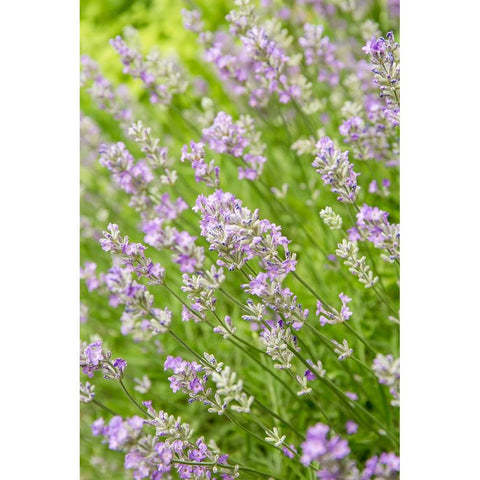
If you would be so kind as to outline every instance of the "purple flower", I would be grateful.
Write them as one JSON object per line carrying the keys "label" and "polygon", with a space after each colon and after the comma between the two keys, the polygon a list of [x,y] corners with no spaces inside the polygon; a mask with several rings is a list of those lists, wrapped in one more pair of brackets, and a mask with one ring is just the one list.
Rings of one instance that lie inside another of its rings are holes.
{"label": "purple flower", "polygon": [[328,137],[322,137],[316,144],[317,151],[315,161],[311,164],[316,168],[316,172],[320,174],[325,185],[330,185],[331,191],[338,194],[337,201],[351,203],[356,201],[360,187],[358,187],[356,177],[360,174],[353,171],[353,166],[348,160],[348,152],[343,152],[336,150],[333,141]]}
{"label": "purple flower", "polygon": [[290,458],[294,458],[294,452],[298,452],[293,444],[290,444],[288,449],[285,445],[282,449],[283,454],[287,457]]}
{"label": "purple flower", "polygon": [[358,424],[350,420],[346,422],[345,426],[347,434],[349,434],[349,435],[357,433],[358,428]]}
{"label": "purple flower", "polygon": [[240,157],[249,143],[248,139],[243,136],[246,132],[244,128],[237,124],[233,123],[232,117],[224,112],[219,112],[216,117],[212,126],[203,130],[203,138],[209,144],[210,148],[219,153],[226,153],[236,157]]}

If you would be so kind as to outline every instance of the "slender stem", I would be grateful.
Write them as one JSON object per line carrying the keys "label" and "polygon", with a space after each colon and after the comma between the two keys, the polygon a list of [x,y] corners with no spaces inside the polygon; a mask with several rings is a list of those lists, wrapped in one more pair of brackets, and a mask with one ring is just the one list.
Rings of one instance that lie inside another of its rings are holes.
{"label": "slender stem", "polygon": [[109,413],[115,416],[116,416],[119,414],[117,413],[97,400],[93,398],[91,402],[95,404]]}
{"label": "slender stem", "polygon": [[377,353],[375,349],[355,330],[349,325],[347,321],[341,323],[345,326],[345,327],[350,332],[360,341],[375,355],[377,355]]}
{"label": "slender stem", "polygon": [[123,379],[119,379],[119,382],[124,392],[133,404],[145,415],[145,414],[153,418],[153,416],[140,405],[132,396],[128,391],[125,386],[122,380]]}

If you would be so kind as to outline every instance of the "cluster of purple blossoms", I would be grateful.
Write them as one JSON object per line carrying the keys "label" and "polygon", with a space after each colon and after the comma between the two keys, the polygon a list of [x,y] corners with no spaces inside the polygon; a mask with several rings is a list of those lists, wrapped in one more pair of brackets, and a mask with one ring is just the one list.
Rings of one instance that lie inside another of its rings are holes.
{"label": "cluster of purple blossoms", "polygon": [[173,392],[181,391],[189,395],[189,402],[197,401],[208,402],[207,397],[210,394],[211,390],[206,387],[206,382],[209,376],[205,374],[201,375],[203,372],[202,366],[195,361],[189,362],[180,357],[174,357],[169,355],[164,364],[164,370],[172,370],[174,374],[168,378],[170,382],[170,387]]}
{"label": "cluster of purple blossoms", "polygon": [[374,79],[380,90],[380,96],[385,99],[386,106],[384,112],[386,118],[390,121],[393,126],[399,125],[400,84],[399,45],[395,42],[393,32],[388,32],[386,38],[373,36],[362,49],[367,55],[370,55],[371,63],[373,67]]}
{"label": "cluster of purple blossoms", "polygon": [[351,146],[355,158],[359,160],[365,160],[374,159],[378,161],[384,161],[387,166],[394,166],[398,165],[399,148],[398,145],[398,136],[391,124],[386,118],[379,99],[369,94],[365,97],[364,108],[361,113],[348,117],[339,127],[339,132],[344,138],[344,142]]}
{"label": "cluster of purple blossoms", "polygon": [[388,213],[376,207],[372,207],[364,204],[360,209],[357,215],[356,225],[348,230],[350,241],[362,241],[366,240],[372,243],[375,247],[386,251],[389,255],[382,255],[383,260],[390,262],[398,261],[400,254],[399,250],[400,236],[400,226],[397,224],[391,224],[388,220]]}
{"label": "cluster of purple blossoms", "polygon": [[348,304],[352,299],[346,295],[342,291],[339,295],[342,305],[340,312],[333,308],[325,309],[321,301],[317,300],[317,306],[316,315],[319,316],[320,325],[323,326],[326,324],[335,324],[342,323],[351,318],[352,312],[348,306]]}
{"label": "cluster of purple blossoms", "polygon": [[90,166],[97,158],[98,148],[101,142],[101,135],[99,126],[95,123],[93,119],[85,115],[81,111],[80,116],[80,158],[83,165]]}
{"label": "cluster of purple blossoms", "polygon": [[393,406],[399,407],[400,401],[400,358],[395,359],[391,354],[386,355],[378,354],[373,362],[372,368],[379,380],[379,384],[388,385],[390,393],[393,397],[391,404]]}
{"label": "cluster of purple blossoms", "polygon": [[[216,261],[218,265],[226,267],[230,270],[241,269],[247,261],[257,257],[268,274],[270,279],[281,279],[289,272],[295,270],[296,263],[295,254],[291,254],[288,249],[289,240],[281,234],[281,228],[265,219],[259,220],[258,210],[252,212],[247,208],[242,206],[242,202],[232,194],[221,190],[217,190],[208,197],[200,195],[193,210],[201,214],[201,235],[210,243],[210,250],[216,251],[221,260]],[[283,247],[285,259],[280,259],[279,247]]]}
{"label": "cluster of purple blossoms", "polygon": [[[319,466],[316,478],[324,480],[399,480],[399,457],[392,453],[384,452],[367,460],[364,469],[360,471],[355,461],[349,457],[350,449],[347,441],[338,436],[328,435],[330,428],[326,425],[319,423],[307,430],[306,440],[302,445],[303,454],[301,460],[304,465],[308,465],[313,462],[318,462]],[[348,434],[356,433],[358,425],[348,420],[346,428]]]}
{"label": "cluster of purple blossoms", "polygon": [[187,145],[184,145],[182,149],[181,161],[189,160],[195,172],[195,182],[204,182],[209,187],[218,187],[219,181],[220,168],[214,164],[214,160],[211,160],[210,163],[206,163],[205,156],[206,155],[204,145],[202,142],[198,142],[190,141],[190,152]]}
{"label": "cluster of purple blossoms", "polygon": [[[230,25],[230,34],[220,31],[214,32],[200,32],[199,37],[206,49],[205,58],[216,66],[229,91],[236,95],[249,95],[249,105],[256,108],[264,108],[275,91],[281,103],[288,103],[293,100],[299,102],[305,110],[317,111],[318,103],[312,96],[312,84],[299,72],[297,55],[292,50],[292,55],[286,53],[291,44],[291,37],[286,35],[279,22],[260,24],[253,3],[248,0],[236,2],[237,9],[230,11],[226,18]],[[198,18],[193,31],[198,31]]]}
{"label": "cluster of purple blossoms", "polygon": [[327,36],[323,36],[324,25],[304,24],[304,35],[299,38],[299,43],[304,50],[305,60],[307,65],[315,65],[318,69],[318,81],[326,81],[332,86],[338,85],[340,76],[340,72],[344,66],[342,62],[336,57],[336,47]]}
{"label": "cluster of purple blossoms", "polygon": [[226,153],[236,157],[241,157],[248,144],[248,140],[242,135],[246,132],[241,126],[236,123],[234,123],[232,117],[224,112],[219,112],[216,117],[212,126],[203,130],[203,139],[209,144],[210,148],[218,153]]}
{"label": "cluster of purple blossoms", "polygon": [[399,476],[400,468],[400,458],[393,453],[382,452],[379,456],[375,456],[367,460],[365,467],[362,473],[361,480],[397,480],[401,477]]}
{"label": "cluster of purple blossoms", "polygon": [[192,318],[197,322],[205,318],[206,311],[214,311],[216,302],[215,291],[219,289],[222,282],[226,279],[222,268],[216,268],[213,264],[209,270],[202,271],[194,275],[183,274],[183,282],[182,291],[186,292],[188,297],[191,302],[191,309],[195,312],[194,316],[189,310],[184,307],[184,320],[188,320]]}
{"label": "cluster of purple blossoms", "polygon": [[108,442],[109,448],[113,450],[118,450],[129,444],[135,444],[138,440],[141,434],[143,428],[144,420],[138,416],[134,416],[124,421],[119,415],[112,417],[109,423],[105,424],[103,417],[98,419],[92,424],[92,432],[94,436],[104,436]]}
{"label": "cluster of purple blossoms", "polygon": [[128,130],[128,134],[140,147],[141,151],[145,154],[151,168],[155,170],[159,168],[164,172],[160,177],[160,183],[174,185],[178,177],[177,172],[171,168],[173,161],[168,155],[168,148],[159,146],[160,140],[152,135],[151,128],[145,127],[141,121],[131,124]]}
{"label": "cluster of purple blossoms", "polygon": [[92,262],[85,262],[84,268],[80,268],[80,278],[85,280],[87,288],[89,292],[96,290],[100,285],[100,281],[95,272],[97,267],[96,263]]}
{"label": "cluster of purple blossoms", "polygon": [[312,165],[316,168],[316,172],[320,174],[325,185],[330,185],[331,191],[339,195],[336,200],[343,202],[352,203],[356,201],[360,188],[357,184],[356,177],[360,174],[353,171],[353,166],[348,160],[348,151],[342,152],[336,149],[332,140],[328,137],[323,137],[316,143],[316,157]]}
{"label": "cluster of purple blossoms", "polygon": [[119,36],[109,41],[120,56],[121,60],[124,65],[124,73],[129,74],[134,78],[141,79],[145,87],[150,92],[150,102],[154,104],[159,103],[165,105],[169,105],[174,95],[186,91],[187,83],[183,80],[184,76],[178,64],[172,60],[162,59],[158,52],[153,51],[144,59],[143,55],[137,50],[129,46],[121,36]]}
{"label": "cluster of purple blossoms", "polygon": [[250,276],[251,281],[247,284],[242,285],[244,291],[260,298],[263,304],[282,318],[285,325],[290,326],[295,330],[300,330],[308,316],[309,310],[303,308],[301,304],[297,303],[297,297],[293,294],[289,288],[282,288],[280,282],[271,278],[268,273],[259,273],[256,277]]}
{"label": "cluster of purple blossoms", "polygon": [[123,142],[119,142],[115,144],[102,144],[99,149],[100,157],[99,163],[110,171],[114,180],[124,191],[132,196],[129,206],[135,206],[143,208],[150,206],[152,202],[149,196],[148,186],[154,177],[149,167],[146,162],[141,160],[136,162],[133,156],[128,150]]}
{"label": "cluster of purple blossoms", "polygon": [[314,462],[318,462],[320,466],[317,472],[317,478],[327,480],[344,480],[348,478],[354,478],[358,471],[354,462],[348,457],[350,449],[347,441],[336,435],[328,435],[330,429],[326,424],[319,423],[307,430],[305,441],[302,444],[302,453],[301,462],[306,466]]}
{"label": "cluster of purple blossoms", "polygon": [[[189,402],[200,401],[209,407],[208,412],[222,415],[228,408],[241,413],[250,413],[250,408],[254,400],[252,396],[248,397],[243,391],[243,382],[237,379],[237,375],[229,367],[217,362],[214,356],[204,352],[204,359],[201,365],[196,362],[189,362],[179,357],[168,356],[164,364],[164,369],[173,371],[174,375],[169,378],[171,388],[173,392],[181,391],[189,396]],[[209,377],[217,385],[214,393],[206,384]]]}
{"label": "cluster of purple blossoms", "polygon": [[104,238],[99,241],[103,250],[118,255],[122,262],[122,265],[136,274],[139,278],[146,277],[148,284],[155,285],[163,284],[165,274],[165,270],[159,263],[155,263],[149,258],[145,257],[144,252],[146,247],[139,243],[131,243],[127,236],[121,237],[117,224],[109,224],[107,228],[108,232],[103,232]]}
{"label": "cluster of purple blossoms", "polygon": [[390,195],[390,191],[389,191],[391,184],[389,180],[385,178],[386,179],[382,179],[381,184],[381,190],[380,188],[377,181],[376,180],[372,180],[368,188],[369,193],[381,195],[380,196],[386,197]]}
{"label": "cluster of purple blossoms", "polygon": [[131,100],[127,97],[125,89],[120,86],[115,92],[111,83],[101,74],[97,64],[87,55],[81,56],[81,72],[80,85],[85,88],[95,101],[100,109],[104,110],[113,116],[120,124],[125,129],[132,117]]}
{"label": "cluster of purple blossoms", "polygon": [[274,362],[274,368],[282,370],[287,370],[292,368],[291,362],[295,356],[291,349],[298,350],[296,337],[280,318],[274,321],[268,320],[264,322],[263,328],[260,334],[260,340],[266,348],[266,353],[271,357]]}
{"label": "cluster of purple blossoms", "polygon": [[[239,174],[238,178],[242,179],[255,180],[261,175],[266,158],[262,154],[265,147],[259,141],[259,135],[256,131],[253,121],[250,116],[242,116],[239,121],[234,122],[231,116],[223,112],[219,112],[215,118],[211,126],[203,130],[203,140],[208,143],[210,148],[218,153],[225,153],[231,155],[236,158],[240,158],[246,165],[238,167]],[[192,143],[192,152],[193,150],[193,141]],[[213,168],[211,163],[210,169]]]}
{"label": "cluster of purple blossoms", "polygon": [[253,74],[254,78],[259,85],[251,94],[260,99],[263,95],[278,91],[280,103],[287,103],[292,99],[300,97],[301,93],[301,89],[298,85],[290,84],[287,76],[284,72],[286,68],[289,58],[276,42],[270,38],[263,27],[254,26],[239,38],[243,44],[248,55],[254,59],[253,70]]}
{"label": "cluster of purple blossoms", "polygon": [[136,341],[145,340],[149,339],[152,335],[156,335],[168,331],[172,318],[172,313],[168,308],[160,309],[154,307],[154,298],[144,285],[137,283],[132,277],[131,269],[115,266],[108,271],[105,277],[105,282],[112,295],[110,302],[113,306],[120,304],[124,305],[125,309],[120,319],[122,323],[121,332],[123,335],[132,334]]}
{"label": "cluster of purple blossoms", "polygon": [[111,351],[105,351],[102,346],[102,341],[99,340],[90,344],[84,344],[80,354],[80,367],[82,367],[82,372],[92,379],[95,371],[102,371],[105,379],[114,379],[119,380],[123,378],[124,372],[127,365],[126,361],[120,358],[111,359]]}
{"label": "cluster of purple blossoms", "polygon": [[[215,445],[207,445],[202,436],[195,441],[191,440],[193,432],[188,424],[182,423],[180,418],[176,418],[162,411],[157,412],[152,407],[151,402],[143,402],[151,419],[146,420],[136,416],[124,420],[119,416],[113,417],[107,425],[101,417],[92,424],[92,433],[96,436],[103,436],[111,449],[125,452],[125,468],[133,470],[133,479],[138,480],[148,478],[155,480],[161,480],[170,478],[173,469],[181,479],[214,479],[233,480],[238,476],[238,467],[228,465],[228,455],[221,455]],[[144,425],[150,426],[156,429],[155,435],[146,434],[143,430]]]}
{"label": "cluster of purple blossoms", "polygon": [[[112,171],[114,177],[124,190],[133,195],[129,204],[142,214],[142,229],[145,235],[144,239],[146,243],[158,249],[166,248],[172,252],[172,262],[179,264],[182,272],[191,272],[202,267],[204,260],[204,249],[194,244],[196,238],[167,224],[175,220],[181,212],[188,208],[186,203],[180,196],[173,202],[168,192],[158,196],[150,186],[153,176],[147,164],[143,162],[134,163],[133,157],[121,142],[120,143],[103,147],[100,163]],[[149,129],[145,129],[140,123],[130,126],[130,133],[142,147],[153,167],[161,166],[165,172],[160,183],[174,183],[177,172],[167,169],[168,163],[165,150],[158,147],[158,140],[152,137]]]}

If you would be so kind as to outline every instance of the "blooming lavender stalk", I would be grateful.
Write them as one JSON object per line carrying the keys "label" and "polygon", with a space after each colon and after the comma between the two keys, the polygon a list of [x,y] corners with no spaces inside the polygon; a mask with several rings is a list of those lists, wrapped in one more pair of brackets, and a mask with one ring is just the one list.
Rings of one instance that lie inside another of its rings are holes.
{"label": "blooming lavender stalk", "polygon": [[378,354],[374,360],[372,368],[378,378],[380,384],[388,385],[390,393],[394,397],[390,404],[393,406],[399,407],[400,401],[400,395],[399,391],[400,383],[400,358],[395,359],[391,354],[386,355]]}
{"label": "blooming lavender stalk", "polygon": [[205,161],[205,154],[206,156],[204,145],[202,142],[198,142],[190,141],[190,152],[187,145],[184,145],[182,149],[181,161],[189,160],[195,172],[195,178],[196,182],[204,182],[209,187],[219,187],[219,180],[220,168],[216,166],[214,160],[212,160],[207,164]]}
{"label": "blooming lavender stalk", "polygon": [[350,449],[347,441],[342,439],[336,435],[329,435],[330,428],[326,424],[319,423],[307,430],[306,439],[302,444],[302,464],[307,465],[313,462],[318,462],[321,468],[317,473],[317,478],[321,479],[342,480],[349,478],[359,479],[358,470],[354,461],[349,458]]}
{"label": "blooming lavender stalk", "polygon": [[338,194],[337,200],[341,202],[352,203],[356,201],[360,188],[357,184],[356,177],[360,174],[353,171],[353,166],[348,160],[348,152],[343,152],[336,150],[333,141],[328,137],[323,137],[316,144],[317,151],[315,161],[311,164],[316,168],[316,172],[320,174],[325,185],[331,185],[331,191]]}
{"label": "blooming lavender stalk", "polygon": [[121,237],[117,224],[108,224],[108,232],[103,232],[104,238],[99,241],[103,250],[118,255],[122,262],[122,265],[136,274],[138,278],[145,277],[148,284],[153,285],[163,284],[164,280],[165,272],[164,268],[158,263],[154,263],[150,258],[145,257],[144,252],[146,247],[138,243],[131,243],[127,236]]}
{"label": "blooming lavender stalk", "polygon": [[82,368],[82,372],[92,379],[95,371],[102,371],[105,379],[111,379],[120,380],[123,378],[125,369],[127,365],[126,361],[120,358],[111,359],[111,352],[107,351],[102,348],[102,341],[98,340],[90,344],[84,344],[80,354],[80,365]]}
{"label": "blooming lavender stalk", "polygon": [[239,179],[243,179],[254,180],[261,175],[266,158],[262,155],[266,146],[260,142],[260,134],[256,131],[253,119],[247,115],[241,116],[239,120],[234,123],[231,116],[223,112],[219,112],[215,118],[211,126],[203,130],[203,138],[215,152],[229,154],[236,158],[240,158],[246,166],[239,166]]}
{"label": "blooming lavender stalk", "polygon": [[[176,418],[162,411],[154,411],[151,402],[143,402],[151,419],[146,420],[137,416],[124,420],[119,416],[113,417],[107,425],[101,417],[92,424],[92,431],[95,436],[103,436],[111,449],[125,452],[125,468],[133,470],[134,479],[149,478],[156,480],[164,478],[170,478],[171,472],[175,470],[180,478],[184,479],[191,478],[212,478],[212,474],[219,473],[224,480],[232,480],[238,476],[238,466],[228,466],[228,455],[221,455],[216,446],[212,443],[207,446],[203,437],[192,440],[193,431],[188,424],[182,423],[180,418]],[[155,434],[151,435],[144,432],[146,425],[155,428]]]}
{"label": "blooming lavender stalk", "polygon": [[386,107],[384,111],[385,115],[390,121],[395,126],[399,124],[400,83],[399,45],[395,42],[393,32],[388,32],[386,38],[380,37],[379,38],[373,37],[362,49],[370,58],[373,69],[375,83],[379,86],[381,97],[385,98]]}
{"label": "blooming lavender stalk", "polygon": [[391,224],[388,220],[388,213],[379,209],[378,207],[372,207],[364,204],[357,214],[357,219],[356,226],[349,229],[349,239],[353,241],[363,240],[367,240],[372,243],[375,247],[387,251],[388,255],[382,254],[382,259],[390,263],[399,260],[400,255],[399,248],[400,228],[398,224]]}
{"label": "blooming lavender stalk", "polygon": [[[176,199],[175,203],[171,201],[169,193],[164,193],[159,199],[151,187],[153,176],[151,171],[146,163],[142,161],[135,163],[134,159],[123,143],[102,146],[100,163],[112,171],[114,179],[126,192],[132,195],[130,205],[142,214],[142,229],[145,234],[145,242],[158,249],[165,248],[172,251],[172,260],[179,265],[182,272],[191,272],[202,267],[204,260],[204,253],[203,248],[195,244],[196,237],[191,236],[185,231],[180,231],[166,224],[176,219],[179,214],[188,207],[186,203],[180,196]],[[156,142],[152,143],[147,139],[147,145],[150,152]],[[140,135],[138,123],[132,135]]]}
{"label": "blooming lavender stalk", "polygon": [[338,311],[332,307],[329,307],[328,310],[325,308],[320,300],[317,300],[317,306],[316,315],[319,316],[320,325],[323,326],[326,324],[336,324],[343,323],[351,317],[352,313],[350,309],[347,305],[352,299],[343,293],[338,294],[342,304],[340,311]]}
{"label": "blooming lavender stalk", "polygon": [[131,100],[125,93],[124,89],[120,87],[115,91],[110,81],[105,78],[100,72],[98,65],[87,55],[81,56],[81,74],[80,85],[85,88],[97,104],[99,108],[106,111],[114,117],[120,124],[122,128],[126,128],[132,116]]}
{"label": "blooming lavender stalk", "polygon": [[320,217],[321,217],[326,225],[332,230],[337,230],[341,229],[343,224],[343,220],[341,216],[335,213],[331,207],[327,206],[327,207],[319,212]]}
{"label": "blooming lavender stalk", "polygon": [[153,179],[153,175],[149,167],[146,162],[141,160],[136,162],[133,156],[128,150],[123,142],[118,142],[115,144],[102,144],[99,150],[100,156],[99,163],[110,171],[115,182],[127,193],[131,195],[130,206],[134,207],[138,210],[143,210],[149,208],[153,205],[153,201],[149,193],[149,185]]}
{"label": "blooming lavender stalk", "polygon": [[127,134],[134,139],[137,144],[141,147],[141,151],[146,154],[148,160],[152,169],[160,168],[164,173],[160,178],[161,184],[167,184],[174,185],[178,177],[176,170],[171,169],[172,161],[168,156],[168,148],[159,146],[159,139],[154,137],[151,132],[151,128],[145,127],[141,121],[131,124]]}
{"label": "blooming lavender stalk", "polygon": [[[191,309],[198,314],[192,317],[197,322],[201,319],[205,319],[205,315],[207,311],[215,311],[215,306],[216,302],[215,291],[219,289],[222,282],[226,279],[222,268],[218,268],[211,266],[210,270],[204,270],[195,275],[183,274],[183,281],[184,284],[181,288],[187,295],[191,302]],[[184,320],[189,320],[192,316],[188,309],[184,309]]]}
{"label": "blooming lavender stalk", "polygon": [[[237,381],[237,374],[222,363],[218,363],[213,355],[204,353],[204,360],[201,365],[196,362],[189,362],[179,357],[168,356],[164,365],[164,370],[171,369],[174,375],[168,378],[173,392],[180,390],[189,395],[189,402],[200,401],[209,407],[208,412],[223,415],[228,408],[234,411],[244,413],[250,413],[250,408],[254,400],[253,396],[247,396],[242,390],[244,385],[241,380]],[[206,385],[208,378],[212,379],[216,386],[215,392]]]}
{"label": "blooming lavender stalk", "polygon": [[187,83],[184,79],[185,77],[176,61],[163,59],[157,51],[151,51],[145,59],[141,53],[134,48],[129,46],[120,35],[109,41],[120,56],[121,60],[124,65],[124,73],[130,74],[133,78],[137,78],[141,79],[145,87],[150,92],[150,103],[157,104],[169,105],[172,99],[175,94],[183,93],[186,89]]}
{"label": "blooming lavender stalk", "polygon": [[366,256],[359,257],[358,254],[359,249],[356,242],[348,241],[345,239],[337,245],[336,255],[344,260],[345,265],[349,267],[349,271],[354,275],[357,276],[360,282],[365,285],[365,288],[370,288],[378,281],[378,277],[374,275],[370,268],[366,263]]}
{"label": "blooming lavender stalk", "polygon": [[318,69],[318,81],[327,81],[331,86],[335,86],[339,83],[340,73],[343,67],[343,63],[337,58],[335,45],[330,41],[329,37],[322,34],[324,29],[322,25],[304,24],[304,35],[297,40],[304,50],[305,60],[307,65],[315,65]]}
{"label": "blooming lavender stalk", "polygon": [[123,335],[132,334],[136,341],[144,341],[150,339],[152,336],[167,332],[171,323],[172,315],[171,311],[167,308],[161,309],[154,307],[154,298],[144,285],[140,284],[133,279],[131,270],[127,268],[112,267],[105,276],[105,282],[113,297],[114,305],[122,304],[126,307],[121,317],[122,326],[121,331]]}
{"label": "blooming lavender stalk", "polygon": [[[288,249],[289,240],[281,234],[281,228],[271,223],[267,220],[259,220],[258,210],[252,212],[247,208],[242,206],[242,202],[230,193],[218,190],[207,197],[200,195],[193,210],[202,215],[201,226],[201,235],[210,243],[210,250],[216,250],[221,260],[216,261],[218,265],[226,267],[230,270],[239,269],[249,260],[256,257],[261,258],[261,263],[271,279],[281,278],[289,272],[294,270],[296,265],[295,254],[291,254]],[[284,252],[285,259],[281,259],[279,251],[281,247]]]}

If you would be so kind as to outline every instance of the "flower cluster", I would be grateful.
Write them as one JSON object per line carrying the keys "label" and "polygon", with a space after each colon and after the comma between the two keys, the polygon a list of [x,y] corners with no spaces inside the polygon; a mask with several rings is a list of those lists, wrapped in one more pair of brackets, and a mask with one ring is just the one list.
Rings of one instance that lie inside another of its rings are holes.
{"label": "flower cluster", "polygon": [[354,275],[358,277],[359,281],[367,288],[373,287],[378,280],[378,276],[375,276],[369,266],[367,265],[365,256],[359,257],[358,253],[359,249],[356,242],[348,241],[345,239],[337,245],[336,255],[344,260],[345,265],[349,267],[349,271]]}
{"label": "flower cluster", "polygon": [[126,94],[125,89],[119,87],[115,92],[110,81],[105,78],[101,73],[97,64],[88,55],[82,55],[81,60],[81,74],[80,83],[82,87],[86,88],[88,92],[95,101],[100,109],[104,110],[113,116],[120,124],[125,129],[132,117],[131,99]]}
{"label": "flower cluster", "polygon": [[[173,392],[180,391],[189,395],[189,402],[199,401],[207,405],[210,413],[221,415],[229,408],[234,411],[242,413],[250,413],[250,408],[254,400],[253,396],[247,396],[243,391],[243,382],[237,379],[237,374],[222,363],[218,363],[213,355],[205,353],[201,364],[194,362],[189,362],[179,357],[168,356],[164,364],[164,369],[173,371],[174,375],[169,378],[171,388]],[[206,385],[208,378],[212,379],[216,386],[215,392]]]}
{"label": "flower cluster", "polygon": [[187,86],[180,68],[178,64],[172,60],[163,59],[158,52],[154,51],[150,52],[145,59],[141,53],[134,48],[129,46],[120,35],[109,41],[120,56],[121,60],[124,65],[124,73],[130,74],[133,78],[137,78],[141,79],[145,87],[150,92],[150,101],[155,104],[158,103],[165,105],[169,105],[174,95],[184,92]]}
{"label": "flower cluster", "polygon": [[[120,358],[111,359],[111,352],[103,349],[101,340],[99,340],[87,345],[83,345],[80,355],[80,365],[82,368],[82,372],[92,379],[95,371],[102,371],[105,379],[112,379],[121,380],[123,377],[125,369],[127,365],[126,361]],[[86,385],[85,390],[91,393],[87,394],[92,397],[91,389],[87,386]]]}
{"label": "flower cluster", "polygon": [[[240,269],[250,260],[256,257],[261,258],[261,263],[267,272],[270,279],[281,278],[289,272],[295,270],[296,261],[295,255],[290,253],[288,249],[289,240],[281,234],[281,228],[265,219],[260,220],[257,209],[253,212],[242,206],[242,202],[230,193],[219,190],[207,197],[200,195],[193,210],[201,214],[201,233],[210,245],[210,250],[216,251],[221,259],[217,261],[218,265],[227,267],[229,270]],[[281,246],[284,251],[285,259],[281,260],[279,252]]]}
{"label": "flower cluster", "polygon": [[349,230],[349,239],[352,241],[367,240],[372,243],[377,248],[385,250],[388,254],[381,257],[386,261],[391,262],[399,260],[399,248],[400,228],[398,224],[391,224],[388,220],[388,213],[379,209],[378,207],[372,207],[364,204],[357,214],[357,220],[356,225]]}
{"label": "flower cluster", "polygon": [[[180,418],[176,418],[162,411],[155,411],[150,402],[144,402],[150,419],[146,420],[136,416],[125,419],[119,416],[114,416],[107,425],[101,417],[92,424],[92,433],[96,436],[103,436],[111,449],[125,452],[125,468],[133,470],[134,479],[150,478],[154,480],[159,480],[170,477],[171,472],[175,470],[181,479],[194,478],[198,479],[205,478],[213,479],[218,477],[211,476],[218,473],[223,480],[232,480],[238,477],[238,467],[228,465],[228,455],[221,455],[215,444],[207,445],[202,437],[192,441],[193,432],[188,424],[181,422]],[[155,435],[146,434],[143,429],[147,426],[155,428]]]}
{"label": "flower cluster", "polygon": [[[337,435],[329,434],[330,429],[326,424],[318,423],[307,430],[306,439],[302,444],[303,455],[301,460],[305,466],[318,461],[319,467],[316,474],[318,479],[327,480],[399,480],[399,457],[392,453],[383,452],[378,456],[371,457],[366,462],[364,470],[360,470],[356,462],[349,455],[351,451],[348,442]],[[346,428],[349,435],[357,432],[358,425],[349,420]]]}
{"label": "flower cluster", "polygon": [[160,183],[174,185],[178,177],[177,171],[172,169],[172,160],[168,155],[168,148],[159,146],[160,140],[153,136],[152,133],[151,128],[144,126],[142,122],[138,120],[138,122],[131,124],[128,130],[128,134],[140,147],[142,152],[145,153],[150,166],[153,169],[160,169],[164,172],[160,177]]}
{"label": "flower cluster", "polygon": [[[302,456],[301,460],[304,465],[308,465],[313,462],[317,462],[321,465],[317,473],[317,478],[324,479],[341,480],[345,478],[356,478],[352,476],[357,472],[356,466],[348,457],[350,450],[348,442],[337,435],[329,435],[330,428],[326,424],[318,423],[307,430],[306,438],[302,445]],[[351,477],[346,476],[351,473]]]}
{"label": "flower cluster", "polygon": [[[241,158],[245,166],[238,166],[239,175],[239,179],[255,180],[261,175],[266,158],[263,155],[265,146],[261,143],[252,118],[247,115],[241,117],[238,121],[234,122],[231,116],[223,112],[219,112],[215,118],[211,126],[203,130],[203,138],[215,152],[228,154],[236,158]],[[203,144],[196,148],[201,150],[198,153],[193,151],[195,145],[192,145],[192,151],[195,155],[194,159],[198,162],[197,157],[204,157]],[[204,164],[200,163],[196,170]],[[214,167],[210,164],[210,170]],[[189,158],[194,166],[193,161]]]}
{"label": "flower cluster", "polygon": [[216,166],[213,159],[207,164],[205,161],[205,154],[206,156],[204,145],[202,142],[198,142],[190,141],[190,152],[187,145],[183,145],[182,152],[181,161],[189,160],[195,172],[195,178],[196,182],[203,182],[210,187],[218,187],[219,181],[220,168]]}
{"label": "flower cluster", "polygon": [[332,140],[328,137],[323,137],[316,143],[316,156],[312,165],[316,168],[316,172],[320,174],[325,185],[330,185],[331,191],[338,194],[337,201],[351,203],[356,201],[360,188],[357,184],[356,178],[360,174],[353,171],[353,166],[348,160],[348,152],[342,152],[336,149]]}
{"label": "flower cluster", "polygon": [[329,37],[323,35],[324,28],[322,25],[304,24],[304,34],[298,41],[304,51],[306,65],[315,65],[318,69],[318,81],[326,81],[333,86],[339,84],[340,72],[343,67],[343,63],[337,58],[335,45],[330,41]]}
{"label": "flower cluster", "polygon": [[372,368],[379,380],[379,384],[388,385],[390,393],[393,397],[391,405],[398,407],[400,403],[400,394],[399,390],[400,386],[400,358],[395,359],[391,354],[386,355],[378,354],[374,360]]}
{"label": "flower cluster", "polygon": [[323,326],[328,323],[329,324],[334,324],[343,323],[351,317],[352,313],[351,309],[346,305],[353,300],[342,292],[338,295],[343,305],[339,311],[329,306],[327,310],[319,299],[317,302],[317,306],[316,315],[319,316],[320,325]]}
{"label": "flower cluster", "polygon": [[105,282],[109,290],[112,293],[111,302],[114,305],[122,304],[126,307],[121,317],[122,326],[121,331],[123,335],[132,334],[135,340],[148,340],[151,336],[168,331],[172,317],[171,311],[167,308],[161,309],[154,307],[154,298],[144,285],[140,284],[133,279],[131,270],[127,268],[121,268],[114,265],[105,276]]}
{"label": "flower cluster", "polygon": [[386,38],[380,37],[378,38],[372,37],[362,49],[370,57],[373,68],[374,78],[375,83],[379,86],[381,97],[385,98],[386,102],[385,115],[390,121],[395,126],[399,124],[400,83],[399,49],[399,45],[395,42],[393,32],[388,32]]}
{"label": "flower cluster", "polygon": [[[215,291],[219,289],[222,283],[225,279],[222,268],[218,268],[211,266],[210,270],[201,271],[199,274],[193,275],[183,274],[183,285],[181,289],[186,292],[188,297],[191,301],[191,308],[196,314],[194,318],[197,321],[205,317],[206,311],[214,311],[216,302]],[[190,319],[190,310],[185,311],[185,320]]]}
{"label": "flower cluster", "polygon": [[256,277],[250,276],[250,283],[242,285],[244,291],[260,298],[263,304],[277,314],[282,317],[286,325],[291,325],[295,330],[299,330],[308,316],[309,310],[304,308],[297,302],[297,298],[289,288],[282,288],[280,282],[270,279],[268,273],[259,273]]}
{"label": "flower cluster", "polygon": [[139,208],[144,209],[151,205],[152,201],[149,196],[149,183],[153,180],[153,176],[149,167],[145,161],[136,161],[123,142],[118,142],[115,144],[102,144],[99,150],[100,156],[100,164],[112,172],[112,176],[115,181],[124,191],[132,196],[130,205]]}
{"label": "flower cluster", "polygon": [[154,263],[150,258],[146,258],[144,254],[145,246],[138,243],[131,243],[127,236],[121,237],[117,224],[109,224],[107,228],[108,232],[103,232],[104,238],[99,241],[103,250],[118,255],[122,262],[122,265],[136,274],[139,278],[146,277],[148,284],[155,285],[162,284],[164,280],[165,270],[159,263]]}

